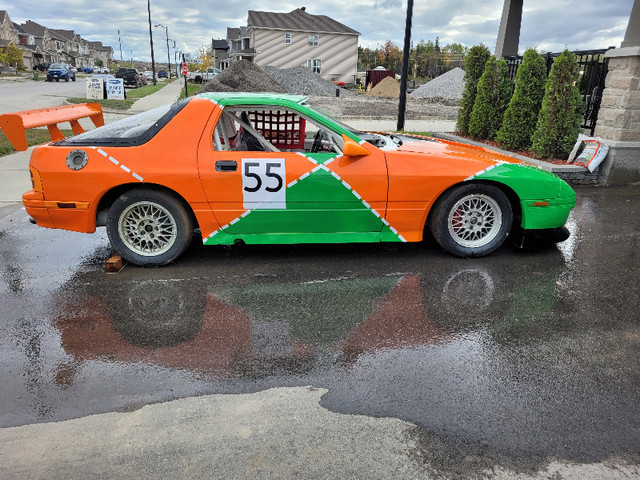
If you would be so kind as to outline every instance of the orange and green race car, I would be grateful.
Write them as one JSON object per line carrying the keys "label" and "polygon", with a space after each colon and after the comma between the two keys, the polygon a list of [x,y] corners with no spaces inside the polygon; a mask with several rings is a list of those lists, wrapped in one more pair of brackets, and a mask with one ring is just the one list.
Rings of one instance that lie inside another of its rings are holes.
{"label": "orange and green race car", "polygon": [[514,229],[522,239],[530,234],[548,233],[553,242],[564,240],[569,235],[564,225],[577,197],[570,186],[554,175],[491,150],[433,138],[358,132],[310,106],[302,96],[240,93],[206,93],[63,139],[55,124],[69,120],[76,133],[82,131],[77,119],[88,116],[99,126],[102,122],[99,105],[91,104],[25,112],[0,117],[0,124],[14,144],[22,143],[25,129],[48,124],[54,142],[34,149],[29,166],[34,188],[22,196],[27,212],[39,226],[91,233],[105,225],[114,248],[126,259],[138,265],[155,266],[172,262],[185,250],[198,230],[205,245],[376,242],[419,242],[429,231],[444,249],[460,257],[480,257],[497,249]]}

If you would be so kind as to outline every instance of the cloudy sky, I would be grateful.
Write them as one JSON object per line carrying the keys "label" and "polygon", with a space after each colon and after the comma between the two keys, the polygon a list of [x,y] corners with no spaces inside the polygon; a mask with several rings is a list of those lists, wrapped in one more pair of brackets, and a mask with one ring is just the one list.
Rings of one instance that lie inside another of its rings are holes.
{"label": "cloudy sky", "polygon": [[[327,0],[308,4],[302,1],[247,0],[243,2],[211,2],[204,0],[151,0],[152,23],[168,25],[168,34],[182,51],[195,53],[213,38],[225,38],[226,28],[246,25],[248,10],[287,12],[306,5],[308,13],[329,16],[360,32],[360,45],[373,48],[389,39],[402,47],[406,17],[406,0]],[[118,33],[120,29],[123,56],[127,58],[150,61],[149,30],[147,4],[144,0],[120,1],[69,0],[63,2],[34,0],[0,0],[0,10],[6,10],[14,22],[21,23],[29,19],[51,28],[74,30],[88,40],[99,41],[114,48],[114,59],[120,58]],[[534,47],[541,51],[560,51],[567,47],[572,50],[621,46],[634,0],[525,0],[519,49]],[[414,0],[412,41],[440,39],[440,44],[459,43],[469,46],[484,42],[493,52],[504,0]],[[167,59],[167,53],[164,28],[153,28],[153,35],[156,60]]]}

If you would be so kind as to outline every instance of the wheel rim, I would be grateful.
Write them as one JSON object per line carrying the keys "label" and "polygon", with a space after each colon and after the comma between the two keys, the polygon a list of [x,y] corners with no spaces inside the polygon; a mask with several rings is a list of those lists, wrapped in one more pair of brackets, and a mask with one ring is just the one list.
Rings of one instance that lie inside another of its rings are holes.
{"label": "wheel rim", "polygon": [[502,224],[502,212],[497,202],[489,196],[481,194],[470,194],[460,199],[450,211],[448,218],[448,230],[455,242],[464,247],[473,248],[481,247],[491,242],[499,234]]}
{"label": "wheel rim", "polygon": [[118,234],[127,247],[137,254],[145,256],[158,256],[168,251],[175,243],[177,236],[177,226],[173,217],[167,209],[157,203],[146,201],[130,205],[120,216],[118,223]]}

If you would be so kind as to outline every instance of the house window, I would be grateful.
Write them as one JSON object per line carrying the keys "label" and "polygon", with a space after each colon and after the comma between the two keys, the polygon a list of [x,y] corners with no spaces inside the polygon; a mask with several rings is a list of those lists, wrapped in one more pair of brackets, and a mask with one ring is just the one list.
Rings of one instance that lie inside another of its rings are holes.
{"label": "house window", "polygon": [[319,42],[319,36],[317,35],[309,35],[308,40],[309,47],[310,46],[318,46]]}
{"label": "house window", "polygon": [[291,44],[292,42],[292,35],[289,33],[285,33],[284,36],[284,43],[287,44]]}
{"label": "house window", "polygon": [[307,67],[314,73],[320,74],[321,72],[321,60],[319,59],[308,59],[307,62]]}

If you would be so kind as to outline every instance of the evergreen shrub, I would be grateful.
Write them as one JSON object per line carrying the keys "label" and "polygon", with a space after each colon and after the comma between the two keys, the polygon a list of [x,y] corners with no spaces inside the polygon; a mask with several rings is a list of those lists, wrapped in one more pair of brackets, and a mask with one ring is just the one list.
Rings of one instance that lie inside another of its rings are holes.
{"label": "evergreen shrub", "polygon": [[502,126],[496,135],[496,139],[502,148],[513,150],[528,150],[531,146],[531,138],[536,128],[538,117],[545,91],[545,83],[547,79],[546,61],[533,49],[527,49],[524,54],[522,63],[519,67],[516,75],[514,92],[504,116]]}
{"label": "evergreen shrub", "polygon": [[458,112],[458,116],[456,130],[461,133],[468,134],[469,122],[475,101],[478,82],[484,71],[486,61],[491,57],[491,52],[482,44],[471,48],[465,58],[465,85],[460,108]]}
{"label": "evergreen shrub", "polygon": [[578,137],[584,106],[579,90],[575,85],[578,79],[579,67],[575,54],[565,50],[554,62],[545,87],[545,92],[535,131],[532,137],[532,152],[540,158],[567,158],[573,147]]}

